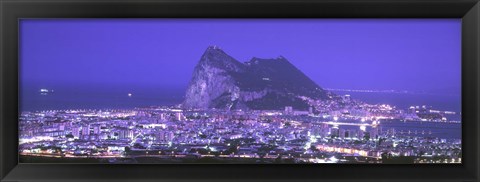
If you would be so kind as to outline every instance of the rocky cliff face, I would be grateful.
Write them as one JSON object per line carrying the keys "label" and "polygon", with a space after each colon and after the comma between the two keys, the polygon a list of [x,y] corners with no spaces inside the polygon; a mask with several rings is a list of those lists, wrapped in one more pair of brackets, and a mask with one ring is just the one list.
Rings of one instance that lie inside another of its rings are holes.
{"label": "rocky cliff face", "polygon": [[193,75],[187,90],[185,100],[183,104],[184,108],[209,109],[207,108],[228,109],[280,110],[287,106],[292,106],[296,109],[306,109],[310,106],[300,96],[316,99],[327,99],[327,92],[322,89],[287,60],[283,57],[279,57],[275,59],[265,59],[255,58],[245,63],[241,63],[225,53],[225,52],[216,46],[212,46],[207,49],[194,69]]}

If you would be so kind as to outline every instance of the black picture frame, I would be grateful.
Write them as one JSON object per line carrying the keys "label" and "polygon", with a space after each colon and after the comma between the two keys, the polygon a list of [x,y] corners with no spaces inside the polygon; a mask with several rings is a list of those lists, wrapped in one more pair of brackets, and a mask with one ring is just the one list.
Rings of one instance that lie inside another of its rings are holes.
{"label": "black picture frame", "polygon": [[[0,0],[1,31],[0,92],[0,177],[2,181],[157,181],[417,181],[470,182],[479,181],[480,171],[479,141],[480,121],[479,97],[480,43],[480,4],[478,0],[296,0],[281,1],[277,0],[154,0],[110,0]],[[18,157],[18,50],[18,22],[19,18],[462,18],[462,24],[462,152],[462,164],[406,165],[367,165],[363,164],[321,165],[296,165],[292,164],[270,165],[241,164],[237,165],[215,164],[202,165],[198,164],[18,164]]]}

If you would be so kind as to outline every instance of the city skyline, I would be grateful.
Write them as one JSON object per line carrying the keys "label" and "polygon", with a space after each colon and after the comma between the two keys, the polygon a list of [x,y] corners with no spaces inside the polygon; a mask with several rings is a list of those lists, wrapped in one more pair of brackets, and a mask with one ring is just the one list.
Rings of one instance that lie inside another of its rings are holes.
{"label": "city skyline", "polygon": [[374,164],[462,163],[462,120],[460,86],[460,19],[397,19],[393,20],[351,19],[294,20],[288,19],[230,20],[196,19],[75,19],[28,19],[20,21],[20,88],[18,126],[19,132],[19,163],[158,163],[173,164],[194,163],[305,164],[309,163]]}

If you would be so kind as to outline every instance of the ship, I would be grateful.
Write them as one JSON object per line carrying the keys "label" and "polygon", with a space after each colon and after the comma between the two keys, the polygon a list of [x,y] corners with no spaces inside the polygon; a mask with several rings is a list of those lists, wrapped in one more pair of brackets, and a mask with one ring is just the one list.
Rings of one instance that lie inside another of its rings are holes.
{"label": "ship", "polygon": [[39,93],[42,95],[46,95],[50,94],[54,92],[54,90],[44,89],[43,88],[39,90]]}

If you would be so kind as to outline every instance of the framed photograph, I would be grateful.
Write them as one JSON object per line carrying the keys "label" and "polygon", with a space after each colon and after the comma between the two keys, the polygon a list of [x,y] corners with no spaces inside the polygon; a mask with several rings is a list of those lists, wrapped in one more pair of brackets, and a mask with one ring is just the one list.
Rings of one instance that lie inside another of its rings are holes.
{"label": "framed photograph", "polygon": [[325,1],[317,0],[297,1],[138,1],[27,1],[3,0],[1,4],[1,35],[0,176],[2,181],[167,181],[405,181],[479,181],[479,82],[480,6],[477,0],[453,1]]}

